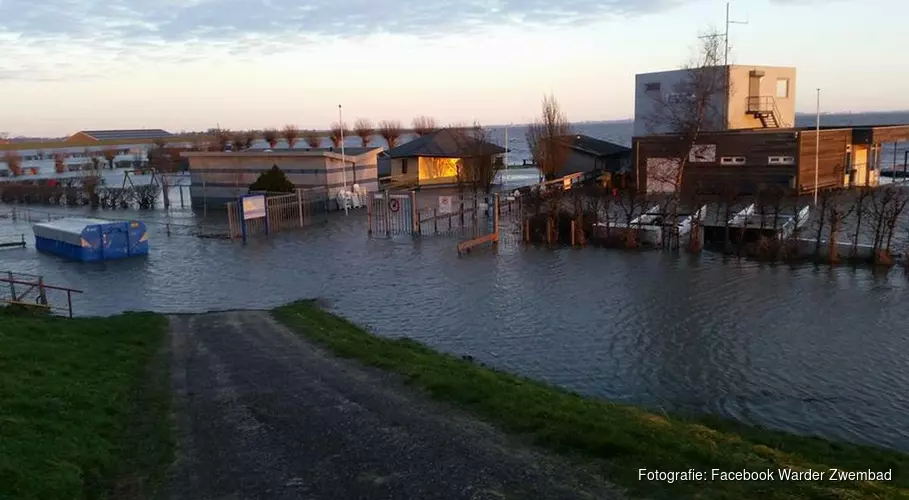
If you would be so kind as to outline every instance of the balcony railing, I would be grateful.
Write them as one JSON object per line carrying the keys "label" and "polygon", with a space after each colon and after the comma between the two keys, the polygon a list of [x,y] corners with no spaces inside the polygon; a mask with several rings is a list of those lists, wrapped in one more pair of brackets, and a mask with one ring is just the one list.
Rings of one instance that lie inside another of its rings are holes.
{"label": "balcony railing", "polygon": [[751,96],[747,98],[747,113],[769,113],[773,112],[776,106],[775,99],[771,96]]}

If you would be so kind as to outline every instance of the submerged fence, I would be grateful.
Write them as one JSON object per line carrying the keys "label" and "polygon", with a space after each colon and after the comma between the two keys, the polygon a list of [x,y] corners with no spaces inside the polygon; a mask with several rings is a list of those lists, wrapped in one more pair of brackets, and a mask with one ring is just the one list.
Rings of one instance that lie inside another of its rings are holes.
{"label": "submerged fence", "polygon": [[264,194],[266,198],[265,216],[243,220],[243,210],[241,210],[241,201],[227,202],[228,234],[229,239],[239,239],[276,232],[307,227],[313,223],[315,214],[324,213],[327,200],[324,189],[320,188],[312,189],[298,189],[295,193],[287,194]]}
{"label": "submerged fence", "polygon": [[82,294],[82,290],[46,284],[42,276],[22,273],[15,273],[10,271],[0,273],[0,303],[5,306],[12,307],[21,307],[40,312],[73,318],[73,294]]}

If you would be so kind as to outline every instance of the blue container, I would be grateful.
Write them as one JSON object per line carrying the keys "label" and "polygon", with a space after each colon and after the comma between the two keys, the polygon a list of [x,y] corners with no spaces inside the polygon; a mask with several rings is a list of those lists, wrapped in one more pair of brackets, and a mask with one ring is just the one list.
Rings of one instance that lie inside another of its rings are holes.
{"label": "blue container", "polygon": [[36,240],[36,248],[40,251],[57,255],[79,261],[96,261],[109,260],[148,254],[148,243],[147,228],[142,221],[114,221],[86,218],[68,218],[44,223],[35,224],[33,228]]}

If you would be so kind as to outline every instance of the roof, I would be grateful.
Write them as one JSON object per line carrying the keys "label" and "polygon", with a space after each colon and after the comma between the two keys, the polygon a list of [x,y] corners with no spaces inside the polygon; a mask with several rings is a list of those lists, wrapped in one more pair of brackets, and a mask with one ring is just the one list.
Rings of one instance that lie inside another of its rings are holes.
{"label": "roof", "polygon": [[[237,153],[243,154],[248,153],[264,153],[268,152],[275,153],[298,153],[302,152],[325,153],[332,153],[341,154],[341,148],[320,148],[299,147],[295,148],[255,148],[238,151]],[[351,156],[356,156],[380,149],[379,147],[344,147],[344,154]]]}
{"label": "roof", "polygon": [[571,148],[583,153],[598,157],[609,156],[631,153],[631,149],[622,145],[580,134],[573,135],[562,138]]}
{"label": "roof", "polygon": [[170,138],[174,135],[161,129],[131,129],[127,130],[85,130],[73,135],[83,134],[91,137],[99,141],[110,140],[148,140],[162,138]]}
{"label": "roof", "polygon": [[506,149],[493,143],[478,141],[455,129],[447,128],[420,137],[396,147],[386,150],[385,154],[391,158],[424,157],[459,158],[500,154],[505,153]]}

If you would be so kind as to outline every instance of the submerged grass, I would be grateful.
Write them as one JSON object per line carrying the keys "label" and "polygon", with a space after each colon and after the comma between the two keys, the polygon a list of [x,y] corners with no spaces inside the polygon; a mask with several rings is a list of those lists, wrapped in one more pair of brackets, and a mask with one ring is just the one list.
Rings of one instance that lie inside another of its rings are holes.
{"label": "submerged grass", "polygon": [[[892,451],[793,435],[711,418],[698,421],[651,413],[635,407],[584,397],[528,379],[493,370],[434,350],[412,340],[380,338],[349,322],[320,309],[314,301],[301,301],[278,308],[273,312],[279,320],[339,355],[400,374],[432,397],[463,408],[507,432],[523,437],[537,445],[587,462],[611,481],[637,496],[661,499],[872,499],[909,498],[909,456]],[[651,482],[639,480],[639,470],[680,471],[691,469],[708,473],[713,469],[724,471],[757,471],[785,469],[823,471],[827,480],[831,468],[853,471],[892,471],[892,481],[781,481],[703,481]]]}
{"label": "submerged grass", "polygon": [[69,319],[23,315],[0,309],[0,498],[21,500],[42,499],[148,498],[164,478],[173,450],[171,427],[168,357],[164,349],[168,321],[162,316],[144,313],[130,313],[112,317]]}

